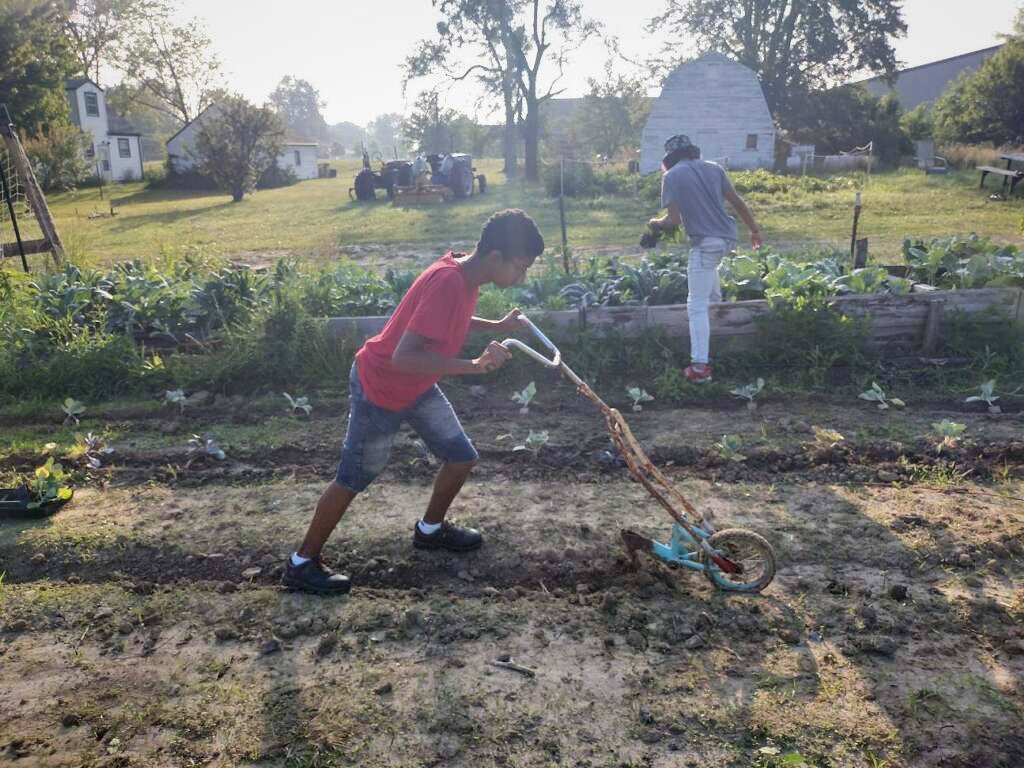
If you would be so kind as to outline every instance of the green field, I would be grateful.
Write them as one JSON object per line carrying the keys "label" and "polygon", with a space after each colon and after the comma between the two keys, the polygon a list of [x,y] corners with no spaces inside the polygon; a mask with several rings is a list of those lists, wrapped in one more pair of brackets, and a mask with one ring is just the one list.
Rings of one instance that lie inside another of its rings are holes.
{"label": "green field", "polygon": [[[465,202],[401,209],[383,200],[369,205],[350,202],[348,191],[359,161],[337,161],[338,178],[306,181],[290,187],[260,191],[238,204],[219,194],[149,190],[141,183],[105,187],[103,200],[97,188],[51,196],[51,208],[72,257],[95,263],[178,254],[195,247],[209,254],[253,258],[292,254],[306,260],[334,260],[350,245],[422,245],[434,250],[473,243],[488,214],[503,207],[522,207],[537,219],[549,244],[558,245],[560,238],[557,202],[548,197],[540,187],[505,181],[498,159],[478,160],[477,168],[488,176],[488,193]],[[914,170],[872,175],[863,187],[864,208],[860,233],[869,238],[873,255],[892,258],[906,235],[929,237],[974,231],[1001,241],[1023,242],[1024,200],[994,201],[977,188],[975,173],[966,171],[946,177],[926,177]],[[845,244],[849,237],[853,191],[746,195],[764,230],[769,245],[786,248],[810,244]],[[567,199],[568,237],[573,248],[633,247],[647,218],[656,212],[653,205],[636,197],[616,196],[590,199]],[[90,214],[107,212],[113,200],[116,216],[88,218]]]}

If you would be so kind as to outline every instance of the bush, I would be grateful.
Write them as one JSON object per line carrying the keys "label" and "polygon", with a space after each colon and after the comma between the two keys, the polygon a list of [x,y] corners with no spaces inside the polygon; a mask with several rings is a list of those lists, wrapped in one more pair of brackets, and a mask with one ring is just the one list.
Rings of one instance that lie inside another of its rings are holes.
{"label": "bush", "polygon": [[979,165],[991,165],[1000,166],[1003,162],[1000,157],[1002,154],[1013,153],[1024,153],[1024,147],[1008,145],[1001,147],[997,147],[990,143],[976,144],[964,144],[952,142],[941,145],[937,150],[937,154],[945,158],[950,166],[959,169],[974,169]]}
{"label": "bush", "polygon": [[976,143],[990,141],[996,143],[1021,143],[1024,139],[1024,39],[1012,39],[974,71],[962,74],[946,90],[935,104],[934,115],[937,138],[944,141]]}
{"label": "bush", "polygon": [[153,189],[168,189],[188,191],[217,191],[218,187],[213,180],[196,169],[177,169],[169,157],[165,164],[165,172],[161,175],[147,178],[147,184]]}
{"label": "bush", "polygon": [[270,167],[265,170],[258,180],[256,185],[257,189],[267,189],[284,187],[296,184],[298,180],[292,169],[288,168],[284,169],[280,168],[275,161]]}
{"label": "bush", "polygon": [[72,124],[55,124],[50,127],[47,134],[24,141],[24,147],[38,181],[45,191],[64,191],[76,188],[88,177],[91,171],[90,164],[84,159],[84,153],[91,144],[90,137]]}

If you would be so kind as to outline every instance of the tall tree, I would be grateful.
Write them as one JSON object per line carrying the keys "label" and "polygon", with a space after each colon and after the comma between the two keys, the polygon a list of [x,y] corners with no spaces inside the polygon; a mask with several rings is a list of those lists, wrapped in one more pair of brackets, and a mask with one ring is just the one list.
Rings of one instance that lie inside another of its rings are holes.
{"label": "tall tree", "polygon": [[71,47],[79,63],[80,72],[100,86],[103,68],[116,66],[121,52],[120,48],[132,28],[159,4],[148,0],[73,0],[63,17],[63,24]]}
{"label": "tall tree", "polygon": [[321,99],[318,91],[306,80],[285,75],[270,96],[270,102],[281,119],[285,129],[298,138],[317,139],[326,138],[326,123],[321,112],[325,104]]}
{"label": "tall tree", "polygon": [[275,162],[280,153],[283,136],[282,124],[276,113],[268,107],[257,107],[239,96],[231,95],[219,98],[215,118],[203,120],[196,141],[196,153],[201,173],[209,177],[222,189],[231,194],[234,202],[240,202],[245,194],[253,191],[261,174]]}
{"label": "tall tree", "polygon": [[613,70],[613,64],[610,60],[605,66],[604,77],[599,80],[591,78],[588,83],[590,89],[583,102],[580,129],[583,139],[592,151],[607,158],[613,157],[624,148],[638,148],[641,131],[649,110],[646,86],[642,79],[616,74]]}
{"label": "tall tree", "polygon": [[375,144],[380,152],[385,155],[404,152],[404,144],[402,140],[402,134],[403,116],[397,113],[386,113],[377,116],[368,125],[366,129],[369,141]]}
{"label": "tall tree", "polygon": [[900,0],[863,0],[836,2],[829,0],[666,0],[666,9],[648,24],[651,31],[668,31],[671,38],[692,37],[702,51],[713,50],[724,53],[757,72],[772,114],[786,126],[792,109],[806,92],[843,83],[857,72],[868,71],[892,75],[898,64],[891,41],[906,32]]}
{"label": "tall tree", "polygon": [[449,152],[459,139],[460,120],[466,120],[457,111],[442,106],[437,90],[429,90],[421,93],[415,104],[413,112],[402,124],[402,133],[415,144],[419,152]]}
{"label": "tall tree", "polygon": [[44,0],[3,0],[0,4],[0,102],[7,105],[18,128],[34,136],[49,124],[67,121],[68,105],[64,87],[65,79],[75,72],[76,65],[61,27],[61,20],[68,9],[64,3]]}
{"label": "tall tree", "polygon": [[121,67],[125,76],[123,83],[135,101],[168,114],[183,124],[190,122],[221,93],[220,62],[212,50],[211,42],[202,24],[194,19],[185,24],[175,23],[169,6],[157,2],[131,32],[126,42]]}

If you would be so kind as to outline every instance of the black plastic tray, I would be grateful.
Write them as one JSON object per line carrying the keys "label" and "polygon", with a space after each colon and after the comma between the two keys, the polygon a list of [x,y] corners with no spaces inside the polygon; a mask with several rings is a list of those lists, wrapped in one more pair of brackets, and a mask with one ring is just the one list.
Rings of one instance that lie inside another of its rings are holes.
{"label": "black plastic tray", "polygon": [[63,505],[67,503],[70,499],[52,501],[35,508],[28,508],[31,497],[27,489],[23,488],[0,489],[0,519],[14,518],[27,519],[49,517],[56,513]]}

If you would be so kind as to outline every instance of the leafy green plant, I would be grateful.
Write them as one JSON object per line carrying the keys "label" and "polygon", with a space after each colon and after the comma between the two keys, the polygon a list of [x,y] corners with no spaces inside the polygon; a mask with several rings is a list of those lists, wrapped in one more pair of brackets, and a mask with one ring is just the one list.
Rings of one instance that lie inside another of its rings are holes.
{"label": "leafy green plant", "polygon": [[898,398],[888,397],[882,388],[876,382],[872,382],[872,388],[858,395],[859,398],[872,402],[876,402],[879,410],[887,410],[892,405],[901,408],[905,408],[905,402]]}
{"label": "leafy green plant", "polygon": [[84,435],[75,434],[76,441],[65,456],[72,461],[83,459],[86,465],[93,469],[100,469],[103,464],[102,457],[113,453],[114,449],[106,446],[102,436],[90,432]]}
{"label": "leafy green plant", "polygon": [[719,456],[727,460],[737,462],[745,461],[747,457],[741,453],[743,442],[739,436],[735,435],[725,434],[720,441],[714,444]]}
{"label": "leafy green plant", "polygon": [[937,453],[941,453],[945,449],[951,449],[956,447],[960,438],[966,429],[966,425],[952,421],[947,418],[939,422],[933,422],[931,425],[933,433],[940,438],[937,447]]}
{"label": "leafy green plant", "polygon": [[513,452],[525,451],[529,451],[534,459],[537,457],[542,447],[547,444],[549,437],[548,431],[535,431],[531,430],[522,444],[513,447]]}
{"label": "leafy green plant", "polygon": [[1000,397],[994,394],[996,380],[992,379],[985,382],[979,386],[979,394],[967,397],[965,403],[980,402],[985,402],[988,406],[989,413],[996,414],[1001,412],[1001,407],[994,403]]}
{"label": "leafy green plant", "polygon": [[188,404],[188,400],[187,397],[182,389],[177,389],[173,390],[165,390],[164,402],[168,405],[177,405],[179,409],[179,414],[183,414],[185,408]]}
{"label": "leafy green plant", "polygon": [[845,440],[845,436],[835,430],[814,425],[812,428],[814,435],[816,445],[822,448],[831,449]]}
{"label": "leafy green plant", "polygon": [[531,381],[523,390],[512,394],[510,399],[517,403],[521,406],[519,410],[520,415],[527,415],[529,412],[529,407],[536,394],[537,390],[535,382]]}
{"label": "leafy green plant", "polygon": [[54,462],[54,458],[50,457],[45,464],[36,469],[28,487],[30,493],[32,497],[28,504],[29,509],[35,509],[53,501],[71,499],[72,491],[68,484],[68,476],[65,472],[62,464]]}
{"label": "leafy green plant", "polygon": [[226,454],[209,434],[199,435],[193,434],[188,443],[190,453],[204,453],[211,456],[220,461],[222,461],[226,458]]}
{"label": "leafy green plant", "polygon": [[645,389],[637,387],[628,387],[626,391],[628,395],[632,400],[632,409],[634,412],[638,412],[642,410],[641,402],[649,402],[654,400],[653,396],[647,393]]}
{"label": "leafy green plant", "polygon": [[68,397],[64,401],[62,405],[62,410],[65,414],[65,418],[64,423],[65,425],[73,421],[76,426],[80,423],[80,418],[84,413],[86,409],[84,404],[72,398]]}
{"label": "leafy green plant", "polygon": [[299,396],[294,398],[288,393],[284,391],[283,395],[289,403],[289,412],[294,415],[297,411],[302,410],[308,417],[312,411],[312,407],[307,396]]}
{"label": "leafy green plant", "polygon": [[813,764],[799,752],[789,752],[784,754],[780,748],[771,745],[758,748],[754,768],[814,768]]}
{"label": "leafy green plant", "polygon": [[761,393],[765,386],[765,382],[763,378],[759,377],[756,381],[742,386],[731,389],[730,393],[737,397],[747,401],[747,409],[751,411],[756,410],[757,406],[755,399]]}

